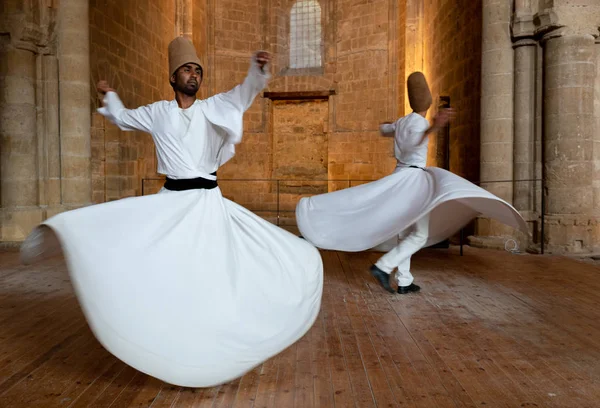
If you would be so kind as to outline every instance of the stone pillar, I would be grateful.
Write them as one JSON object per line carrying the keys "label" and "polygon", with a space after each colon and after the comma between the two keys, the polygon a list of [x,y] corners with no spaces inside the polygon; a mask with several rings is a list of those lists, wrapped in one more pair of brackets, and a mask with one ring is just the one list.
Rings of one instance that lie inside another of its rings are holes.
{"label": "stone pillar", "polygon": [[0,210],[0,241],[21,241],[36,223],[42,221],[41,214],[37,208],[39,197],[38,198],[36,139],[36,53],[27,49],[16,48],[9,42],[0,51]]}
{"label": "stone pillar", "polygon": [[[406,43],[405,48],[405,76],[404,81],[400,86],[406,87],[406,81],[409,75],[416,71],[424,71],[423,60],[424,62],[423,53],[424,53],[423,46],[424,39],[423,36],[423,15],[424,11],[423,0],[408,0],[406,3],[406,35],[405,39]],[[408,92],[405,91],[404,114],[409,114],[412,110],[409,103]],[[431,82],[431,78],[427,79]],[[424,73],[427,77],[427,72]]]}
{"label": "stone pillar", "polygon": [[[597,37],[595,45],[596,76],[594,90],[594,108],[595,124],[593,136],[593,157],[594,165],[593,186],[594,196],[593,207],[595,216],[600,216],[600,37]],[[596,244],[600,240],[596,238]]]}
{"label": "stone pillar", "polygon": [[[483,0],[482,60],[481,133],[481,160],[480,177],[481,181],[504,180],[513,180],[513,107],[514,65],[513,51],[510,33],[511,9],[510,2],[503,0]],[[486,189],[512,204],[513,196],[512,183],[483,185]]]}
{"label": "stone pillar", "polygon": [[11,46],[9,50],[2,52],[1,56],[0,75],[3,91],[0,95],[1,117],[2,146],[1,153],[2,162],[1,195],[1,204],[2,208],[33,206],[37,205],[38,197],[36,171],[36,108],[35,89],[36,73],[35,54],[29,50],[17,49]]}
{"label": "stone pillar", "polygon": [[578,253],[590,251],[593,245],[594,232],[590,222],[594,204],[593,183],[594,88],[596,71],[594,38],[592,35],[572,34],[562,36],[553,32],[544,37],[544,162],[546,217],[546,231],[545,238],[549,250],[555,253],[567,252]]}
{"label": "stone pillar", "polygon": [[60,134],[59,113],[60,101],[58,89],[58,61],[55,55],[38,55],[37,60],[37,81],[38,141],[38,173],[40,205],[52,208],[51,212],[56,210],[61,203],[60,177],[61,173],[60,158]]}
{"label": "stone pillar", "polygon": [[182,36],[187,38],[193,41],[193,4],[192,0],[176,0],[176,31],[175,36]]}
{"label": "stone pillar", "polygon": [[[209,74],[208,39],[208,31],[207,27],[210,25],[208,15],[208,11],[207,0],[196,0],[193,2],[192,15],[192,38],[199,57],[203,65],[205,73],[203,82],[209,83],[213,75]],[[205,85],[200,88],[199,98],[204,99],[212,95],[209,91],[211,89]]]}
{"label": "stone pillar", "polygon": [[513,191],[514,195],[513,204],[528,220],[532,219],[534,207],[534,194],[535,182],[518,180],[535,180],[535,115],[536,57],[537,42],[530,39],[521,39],[514,44],[515,60],[514,95],[514,163],[513,167],[514,179]]}
{"label": "stone pillar", "polygon": [[68,208],[84,206],[91,203],[91,138],[90,86],[89,45],[89,2],[77,0],[61,0],[58,12],[58,51],[60,106],[61,176],[62,204]]}
{"label": "stone pillar", "polygon": [[[480,186],[510,203],[513,201],[513,121],[514,58],[510,31],[511,17],[511,2],[504,0],[483,0],[482,53],[481,117],[480,181],[485,182]],[[501,224],[489,219],[479,218],[477,224],[476,234],[479,236],[471,240],[471,244],[496,247],[503,247],[502,240],[488,238],[512,233]],[[509,181],[501,183],[485,183],[489,181],[499,181],[501,180]]]}
{"label": "stone pillar", "polygon": [[182,27],[183,27],[183,31],[182,35],[192,40],[193,32],[193,0],[184,0],[184,5],[183,9],[184,13],[184,17]]}
{"label": "stone pillar", "polygon": [[[539,180],[543,180],[543,91],[544,55],[542,45],[538,42],[536,47],[537,51],[536,62],[536,98],[535,102],[536,106],[535,113],[535,164],[535,178]],[[543,182],[535,182],[535,210],[538,216],[544,211],[542,207],[542,197],[543,193],[542,188]],[[541,243],[541,219],[538,217],[539,223],[536,228],[534,239],[536,243]]]}

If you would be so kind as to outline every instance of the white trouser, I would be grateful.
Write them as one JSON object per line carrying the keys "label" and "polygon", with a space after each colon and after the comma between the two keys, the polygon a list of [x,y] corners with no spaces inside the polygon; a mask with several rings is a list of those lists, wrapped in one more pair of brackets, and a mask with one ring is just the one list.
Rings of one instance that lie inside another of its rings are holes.
{"label": "white trouser", "polygon": [[380,269],[389,274],[397,267],[396,279],[399,286],[409,286],[413,281],[413,277],[410,271],[410,262],[412,255],[422,248],[427,243],[429,224],[429,213],[420,219],[414,224],[399,234],[400,243],[393,249],[380,258],[375,265]]}

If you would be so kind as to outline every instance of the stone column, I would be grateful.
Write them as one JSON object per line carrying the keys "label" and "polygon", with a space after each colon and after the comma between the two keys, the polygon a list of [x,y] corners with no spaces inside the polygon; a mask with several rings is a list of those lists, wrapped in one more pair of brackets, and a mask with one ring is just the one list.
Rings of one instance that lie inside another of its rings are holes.
{"label": "stone column", "polygon": [[[594,90],[594,106],[595,122],[593,142],[593,150],[594,172],[593,181],[594,201],[593,207],[595,216],[600,216],[600,37],[597,37],[595,45],[596,76]],[[596,243],[600,240],[596,239]]]}
{"label": "stone column", "polygon": [[37,92],[38,132],[38,163],[39,201],[40,206],[54,207],[54,212],[61,203],[60,156],[60,134],[59,113],[60,101],[58,89],[58,61],[55,55],[37,55]]}
{"label": "stone column", "polygon": [[193,41],[193,4],[192,0],[176,0],[176,25],[175,29],[176,31],[175,36],[182,36],[187,38]]}
{"label": "stone column", "polygon": [[184,17],[182,26],[183,30],[182,35],[192,40],[193,32],[193,0],[184,0],[184,6],[183,4]]}
{"label": "stone column", "polygon": [[91,203],[91,168],[90,163],[91,147],[90,77],[89,54],[89,2],[77,0],[61,0],[58,12],[58,52],[59,74],[60,109],[61,173],[62,204],[67,207],[80,207]]}
{"label": "stone column", "polygon": [[[424,71],[423,60],[423,44],[424,40],[423,35],[423,15],[424,11],[423,0],[408,0],[406,3],[406,35],[405,39],[406,43],[405,48],[405,75],[404,82],[399,86],[406,87],[406,81],[409,75],[416,71]],[[409,102],[408,95],[405,91],[404,114],[412,112]],[[427,79],[431,82],[431,78]],[[423,73],[427,76],[426,72]]]}
{"label": "stone column", "polygon": [[[536,47],[537,51],[536,62],[536,97],[535,102],[536,106],[535,113],[535,164],[535,178],[539,180],[543,179],[543,95],[544,55],[542,45],[538,42]],[[534,208],[537,215],[540,216],[544,210],[542,208],[542,182],[535,182],[535,204]],[[541,242],[541,219],[538,218],[539,222],[536,227],[535,236],[535,243]]]}
{"label": "stone column", "polygon": [[[510,32],[511,10],[510,2],[503,0],[483,0],[482,60],[481,133],[481,154],[480,177],[481,181],[504,180],[513,180],[513,111],[514,59]],[[511,203],[513,198],[512,183],[483,185],[486,189]]]}
{"label": "stone column", "polygon": [[33,50],[16,48],[10,43],[0,50],[0,217],[0,241],[10,242],[22,240],[34,225],[42,220],[40,212],[37,207],[39,199],[38,194],[36,140],[36,56]]}
{"label": "stone column", "polygon": [[513,167],[514,177],[514,206],[528,219],[532,219],[534,207],[534,193],[535,183],[529,181],[525,182],[520,180],[535,180],[535,116],[536,56],[537,42],[530,39],[521,39],[514,44],[515,60],[514,95],[514,163]]}
{"label": "stone column", "polygon": [[[505,180],[509,182],[497,183],[482,183],[482,187],[511,204],[513,200],[513,120],[514,58],[510,31],[511,17],[511,2],[504,0],[483,0],[482,51],[481,117],[480,181],[493,181]],[[492,220],[480,218],[477,223],[477,238],[470,240],[473,245],[494,246],[504,247],[502,241],[497,239],[485,239],[484,237],[502,236],[511,233],[503,225]]]}
{"label": "stone column", "polygon": [[596,70],[594,36],[579,34],[560,35],[553,32],[544,37],[544,165],[546,205],[546,241],[551,252],[586,252],[592,249],[593,241],[593,231],[589,225],[594,204],[593,182],[594,89]]}

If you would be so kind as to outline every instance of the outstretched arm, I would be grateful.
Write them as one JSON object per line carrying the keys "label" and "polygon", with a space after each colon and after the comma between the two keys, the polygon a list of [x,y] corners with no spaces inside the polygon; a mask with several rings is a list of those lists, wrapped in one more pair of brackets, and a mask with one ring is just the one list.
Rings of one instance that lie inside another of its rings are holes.
{"label": "outstretched arm", "polygon": [[455,113],[454,109],[450,108],[443,108],[438,112],[434,118],[433,123],[424,133],[418,144],[422,143],[429,135],[436,132],[441,129],[449,123],[449,121],[455,117]]}
{"label": "outstretched arm", "polygon": [[382,136],[390,137],[395,135],[396,126],[396,122],[383,122],[380,126],[380,132]]}
{"label": "outstretched arm", "polygon": [[423,143],[428,136],[443,128],[454,116],[454,110],[449,108],[447,109],[443,109],[438,112],[434,118],[432,126],[425,121],[414,122],[404,129],[401,135],[399,135],[402,145],[406,148],[416,147]]}
{"label": "outstretched arm", "polygon": [[251,63],[248,73],[242,84],[238,85],[228,92],[215,95],[221,102],[231,105],[244,112],[251,106],[256,96],[265,88],[270,77],[268,69],[268,64],[271,59],[270,53],[263,51],[259,51],[252,56]]}
{"label": "outstretched arm", "polygon": [[106,81],[99,81],[97,85],[97,89],[103,96],[102,101],[103,107],[99,108],[98,112],[109,119],[113,123],[118,126],[121,130],[131,131],[136,130],[144,131],[150,133],[152,132],[152,126],[153,122],[151,105],[143,106],[136,109],[126,109],[115,90],[110,87]]}

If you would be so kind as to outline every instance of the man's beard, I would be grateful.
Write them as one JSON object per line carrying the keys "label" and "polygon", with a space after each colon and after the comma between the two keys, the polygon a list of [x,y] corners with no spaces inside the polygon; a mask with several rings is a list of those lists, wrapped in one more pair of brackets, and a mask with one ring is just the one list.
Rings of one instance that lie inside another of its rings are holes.
{"label": "man's beard", "polygon": [[178,85],[177,88],[178,91],[183,93],[188,96],[194,96],[197,94],[199,87],[199,83],[195,83],[191,82],[193,83],[187,83],[183,85]]}

